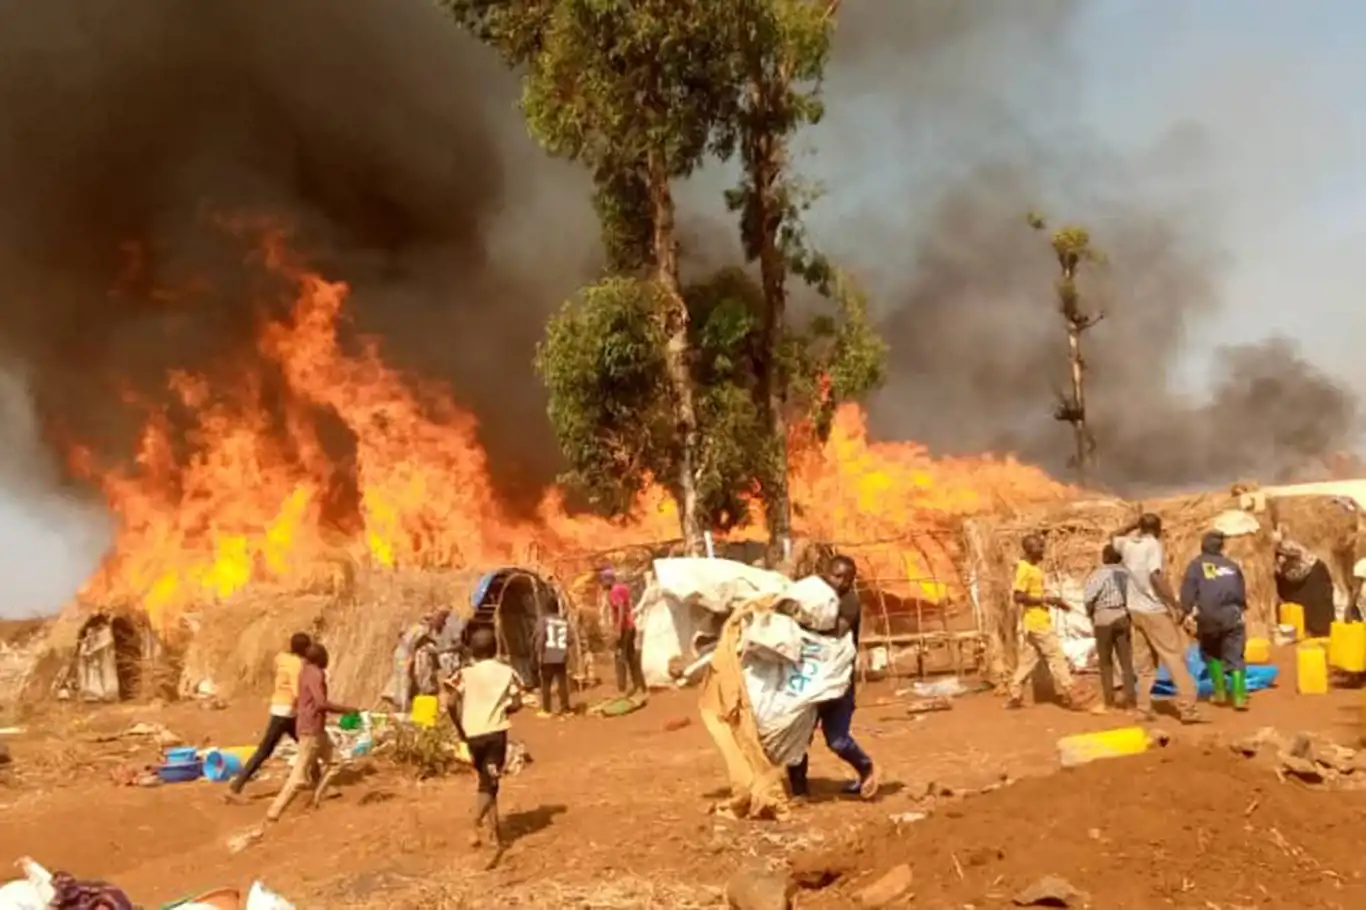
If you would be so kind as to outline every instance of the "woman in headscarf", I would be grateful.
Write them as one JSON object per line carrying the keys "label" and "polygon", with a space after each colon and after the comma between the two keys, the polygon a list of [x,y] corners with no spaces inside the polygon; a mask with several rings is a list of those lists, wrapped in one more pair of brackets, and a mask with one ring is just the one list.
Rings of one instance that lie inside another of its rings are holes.
{"label": "woman in headscarf", "polygon": [[1276,579],[1278,599],[1282,603],[1299,603],[1304,609],[1305,634],[1310,637],[1326,637],[1330,635],[1332,623],[1336,616],[1333,579],[1327,565],[1306,547],[1279,534],[1276,549]]}
{"label": "woman in headscarf", "polygon": [[413,697],[417,695],[437,695],[439,687],[440,654],[444,646],[449,647],[445,635],[450,613],[447,609],[427,615],[401,632],[393,657],[393,676],[384,697],[392,702],[400,712],[410,711]]}

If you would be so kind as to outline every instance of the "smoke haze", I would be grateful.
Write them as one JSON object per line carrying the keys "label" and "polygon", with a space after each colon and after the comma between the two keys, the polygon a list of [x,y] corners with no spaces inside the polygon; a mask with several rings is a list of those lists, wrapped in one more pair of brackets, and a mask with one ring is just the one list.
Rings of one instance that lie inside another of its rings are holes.
{"label": "smoke haze", "polygon": [[[531,505],[559,466],[530,359],[545,317],[598,266],[585,177],[535,148],[514,108],[517,80],[423,0],[360,4],[291,0],[256,5],[147,0],[112,8],[89,0],[50,5],[0,0],[0,268],[0,355],[18,382],[1,470],[36,534],[72,542],[54,585],[0,601],[0,616],[58,604],[95,562],[106,526],[67,489],[54,499],[57,475],[33,436],[78,439],[111,456],[127,456],[142,416],[121,404],[119,382],[154,397],[170,367],[206,371],[256,355],[252,338],[262,314],[249,307],[241,242],[205,225],[209,213],[282,212],[323,272],[352,283],[355,326],[382,336],[386,361],[447,382],[478,416],[498,488],[514,508]],[[1281,340],[1227,350],[1208,401],[1187,399],[1172,379],[1184,349],[1224,346],[1202,330],[1221,309],[1222,221],[1232,210],[1218,178],[1222,156],[1246,126],[1174,123],[1171,133],[1142,154],[1119,155],[1086,129],[1067,36],[1085,7],[1074,0],[986,3],[863,0],[844,6],[828,94],[830,118],[810,136],[820,155],[798,161],[829,188],[813,227],[868,284],[892,349],[891,381],[872,403],[873,428],[884,438],[916,438],[942,451],[1012,450],[1061,473],[1071,452],[1068,429],[1049,418],[1065,372],[1062,326],[1049,295],[1054,268],[1044,239],[1023,224],[1030,208],[1088,224],[1113,263],[1085,288],[1108,316],[1087,338],[1092,409],[1103,480],[1123,492],[1286,473],[1347,444],[1355,432],[1356,401]],[[730,176],[716,169],[685,189],[687,239],[710,260],[734,230],[719,210],[719,188]],[[33,574],[34,550],[4,547],[5,574]]]}

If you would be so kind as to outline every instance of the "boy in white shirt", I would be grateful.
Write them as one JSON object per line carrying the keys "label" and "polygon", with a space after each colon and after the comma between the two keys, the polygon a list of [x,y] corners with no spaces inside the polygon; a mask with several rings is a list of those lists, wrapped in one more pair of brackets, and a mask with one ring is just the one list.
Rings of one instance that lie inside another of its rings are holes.
{"label": "boy in white shirt", "polygon": [[448,710],[457,730],[467,743],[478,778],[478,788],[472,845],[477,847],[483,844],[482,830],[487,820],[493,843],[500,850],[503,846],[497,804],[499,781],[507,759],[509,716],[521,708],[522,681],[514,670],[497,659],[497,642],[492,628],[478,627],[470,635],[470,649],[474,662],[458,671],[451,682],[455,695]]}

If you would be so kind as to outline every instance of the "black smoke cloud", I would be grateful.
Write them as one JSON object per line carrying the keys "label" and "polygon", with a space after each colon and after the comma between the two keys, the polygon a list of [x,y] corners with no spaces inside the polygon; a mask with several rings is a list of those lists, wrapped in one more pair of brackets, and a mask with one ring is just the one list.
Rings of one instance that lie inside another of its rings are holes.
{"label": "black smoke cloud", "polygon": [[7,280],[0,298],[0,348],[10,368],[23,373],[47,431],[75,438],[110,456],[128,455],[139,415],[119,403],[115,380],[156,401],[168,368],[207,370],[254,356],[253,337],[262,314],[251,302],[247,243],[210,223],[215,216],[272,215],[293,224],[298,244],[330,276],[352,283],[355,326],[383,336],[385,357],[401,368],[447,380],[475,412],[507,498],[530,503],[557,465],[552,443],[541,419],[542,396],[528,364],[543,316],[592,266],[592,232],[573,227],[587,213],[577,175],[538,154],[515,112],[516,82],[489,53],[454,30],[433,5],[415,0],[382,4],[297,0],[257,4],[190,4],[169,0],[144,0],[116,7],[91,0],[46,5],[4,0],[0,4],[0,259]]}
{"label": "black smoke cloud", "polygon": [[[1087,304],[1107,317],[1085,336],[1089,412],[1098,448],[1094,480],[1130,494],[1244,478],[1275,480],[1312,476],[1325,455],[1351,447],[1360,428],[1356,398],[1282,339],[1240,347],[1225,345],[1211,322],[1218,315],[1236,320],[1237,302],[1225,299],[1221,285],[1229,267],[1220,244],[1231,201],[1208,188],[1219,185],[1220,155],[1234,148],[1244,160],[1262,146],[1253,135],[1216,134],[1197,124],[1178,122],[1150,148],[1119,155],[1084,122],[1071,42],[1085,5],[1069,0],[1031,4],[904,2],[847,4],[838,34],[829,95],[832,114],[817,143],[837,194],[869,183],[866,174],[894,187],[907,171],[916,174],[902,206],[885,184],[846,212],[837,236],[856,238],[842,253],[875,289],[874,303],[891,347],[890,381],[873,402],[872,427],[883,438],[917,438],[945,452],[1010,451],[1066,475],[1073,452],[1071,430],[1051,417],[1067,379],[1065,332],[1052,290],[1058,271],[1045,235],[1029,230],[1024,214],[1033,210],[1087,225],[1109,261],[1082,281]],[[1183,353],[1218,350],[1210,398],[1194,401],[1177,390]],[[1294,182],[1295,168],[1284,168],[1280,180]]]}
{"label": "black smoke cloud", "polygon": [[[47,5],[0,0],[0,267],[0,354],[25,380],[44,424],[114,455],[127,455],[139,416],[118,401],[113,376],[149,395],[162,387],[167,368],[205,369],[252,355],[256,321],[239,241],[205,225],[206,214],[247,211],[286,215],[326,274],[352,282],[355,325],[382,337],[387,360],[420,375],[445,379],[478,415],[497,483],[513,504],[530,504],[559,465],[529,361],[544,318],[598,263],[585,179],[574,167],[546,159],[527,137],[514,107],[517,79],[422,0],[359,4],[288,0],[267,4],[207,4],[146,0],[114,8],[89,0]],[[830,248],[866,276],[893,351],[891,382],[873,403],[874,428],[884,437],[921,439],[944,451],[1010,449],[1062,472],[1069,450],[1067,429],[1049,418],[1062,377],[1062,331],[1047,290],[1053,278],[1044,240],[1024,227],[1023,212],[1036,207],[1090,224],[1112,263],[1088,290],[1109,316],[1088,338],[1093,412],[1104,481],[1129,489],[1290,472],[1348,438],[1356,403],[1282,344],[1229,351],[1212,402],[1189,402],[1173,390],[1172,373],[1184,348],[1219,344],[1199,334],[1220,307],[1218,241],[1207,214],[1219,201],[1160,190],[1163,178],[1201,165],[1200,130],[1179,130],[1149,155],[1118,159],[1078,121],[1066,39],[1083,6],[1075,0],[1043,0],[1028,4],[866,0],[844,6],[828,91],[831,118],[813,134],[830,197],[820,206],[838,224]],[[697,208],[688,224],[695,255],[712,258],[734,231],[715,210],[724,178],[712,173],[686,192]],[[900,198],[866,177],[914,170],[920,180]]]}

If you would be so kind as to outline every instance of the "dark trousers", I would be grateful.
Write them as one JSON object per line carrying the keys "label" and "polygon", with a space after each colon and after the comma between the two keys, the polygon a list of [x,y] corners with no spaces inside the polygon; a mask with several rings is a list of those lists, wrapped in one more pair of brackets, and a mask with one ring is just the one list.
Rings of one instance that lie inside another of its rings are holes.
{"label": "dark trousers", "polygon": [[1133,706],[1136,702],[1137,681],[1133,661],[1132,622],[1127,616],[1108,625],[1100,625],[1095,628],[1098,667],[1104,704],[1110,707],[1115,706],[1114,685],[1114,672],[1116,660],[1121,668],[1125,704]]}
{"label": "dark trousers", "polygon": [[240,793],[246,783],[252,779],[259,770],[260,766],[272,755],[283,737],[287,735],[297,742],[296,718],[271,715],[262,740],[248,761],[230,785],[232,792]]}
{"label": "dark trousers", "polygon": [[560,713],[568,713],[570,709],[567,663],[550,663],[540,665],[540,676],[541,710],[549,713],[551,704],[552,682],[556,683],[560,704]]}
{"label": "dark trousers", "polygon": [[1222,662],[1225,672],[1235,672],[1245,670],[1246,629],[1244,625],[1239,624],[1235,626],[1207,629],[1197,628],[1197,637],[1202,656],[1206,661],[1215,660]]}
{"label": "dark trousers", "polygon": [[647,691],[637,647],[635,630],[621,631],[616,650],[615,660],[616,682],[618,691],[630,694]]}
{"label": "dark trousers", "polygon": [[[874,770],[872,761],[852,737],[851,729],[855,706],[854,690],[852,684],[850,688],[838,698],[819,704],[817,710],[819,723],[828,748],[857,772],[860,782]],[[809,789],[808,773],[809,767],[809,757],[805,754],[798,763],[787,768],[789,782],[794,796],[807,796]]]}
{"label": "dark trousers", "polygon": [[477,773],[478,791],[496,797],[503,769],[506,763],[508,747],[508,735],[506,730],[473,737],[467,741],[472,763]]}

